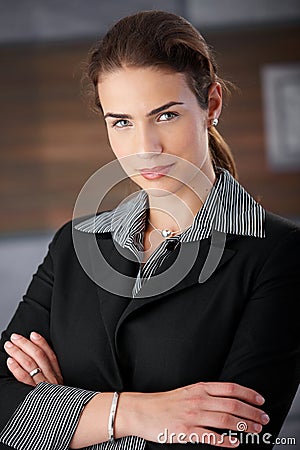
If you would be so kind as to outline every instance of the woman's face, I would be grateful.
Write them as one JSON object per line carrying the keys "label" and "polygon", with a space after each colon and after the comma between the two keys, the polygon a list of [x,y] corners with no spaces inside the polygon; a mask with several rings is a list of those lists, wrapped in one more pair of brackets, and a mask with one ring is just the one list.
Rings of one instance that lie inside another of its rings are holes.
{"label": "woman's face", "polygon": [[196,97],[187,84],[185,75],[181,73],[164,71],[153,68],[146,68],[126,67],[112,73],[106,74],[99,80],[98,87],[99,98],[103,109],[110,143],[113,151],[128,175],[142,188],[146,190],[154,189],[157,195],[166,195],[170,192],[179,194],[180,189],[185,189],[195,175],[195,170],[201,169],[209,178],[213,171],[208,149],[208,137],[207,128],[214,117],[218,117],[221,106],[221,95],[220,86],[215,82],[210,90],[208,111],[204,111],[198,104]]}

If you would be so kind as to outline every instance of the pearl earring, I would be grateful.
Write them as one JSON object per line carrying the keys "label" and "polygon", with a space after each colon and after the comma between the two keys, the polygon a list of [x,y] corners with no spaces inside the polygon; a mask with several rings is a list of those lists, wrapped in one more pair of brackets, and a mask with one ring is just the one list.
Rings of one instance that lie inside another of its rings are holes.
{"label": "pearl earring", "polygon": [[214,118],[212,121],[212,125],[216,127],[218,124],[218,118]]}

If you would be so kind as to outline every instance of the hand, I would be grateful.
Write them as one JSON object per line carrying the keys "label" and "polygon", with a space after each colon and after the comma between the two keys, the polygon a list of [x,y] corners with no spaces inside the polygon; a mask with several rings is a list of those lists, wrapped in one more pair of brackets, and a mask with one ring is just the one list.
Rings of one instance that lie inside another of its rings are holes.
{"label": "hand", "polygon": [[[11,334],[11,341],[6,341],[4,345],[5,350],[10,357],[7,361],[7,366],[17,380],[28,385],[35,386],[42,381],[46,381],[53,384],[63,384],[63,379],[57,359],[55,354],[45,339],[38,333],[32,332],[30,335],[30,340],[18,334]],[[30,376],[30,372],[38,367],[42,371],[33,376]]]}
{"label": "hand", "polygon": [[[133,434],[154,442],[167,443],[182,443],[194,441],[224,447],[237,447],[240,430],[252,433],[259,433],[268,421],[263,419],[264,412],[256,406],[264,402],[262,397],[255,391],[235,383],[221,382],[201,382],[166,392],[150,393],[133,393],[125,392],[121,393],[115,422],[117,437],[122,436],[129,428]],[[212,428],[224,429],[224,436],[210,429]],[[241,428],[238,422],[243,422],[246,430]],[[261,401],[257,400],[257,396],[261,397]],[[166,436],[167,429],[167,440],[163,441]],[[211,437],[208,441],[207,433]],[[228,430],[232,430],[231,435]]]}

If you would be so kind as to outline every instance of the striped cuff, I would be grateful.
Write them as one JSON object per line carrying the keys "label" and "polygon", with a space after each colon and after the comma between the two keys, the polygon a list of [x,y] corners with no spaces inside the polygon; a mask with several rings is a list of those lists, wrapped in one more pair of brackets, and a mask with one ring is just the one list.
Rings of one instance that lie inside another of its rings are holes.
{"label": "striped cuff", "polygon": [[138,450],[144,450],[147,441],[140,437],[134,436],[126,436],[112,441],[108,441],[87,447],[81,450]]}
{"label": "striped cuff", "polygon": [[0,434],[0,442],[19,450],[68,450],[70,442],[76,429],[80,414],[85,404],[99,392],[83,390],[83,389],[41,382],[26,396]]}

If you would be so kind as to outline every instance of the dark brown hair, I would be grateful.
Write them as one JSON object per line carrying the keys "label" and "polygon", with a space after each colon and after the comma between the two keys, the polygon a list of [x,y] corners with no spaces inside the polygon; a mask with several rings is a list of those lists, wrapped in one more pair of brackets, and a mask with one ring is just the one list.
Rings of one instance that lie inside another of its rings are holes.
{"label": "dark brown hair", "polygon": [[[125,66],[144,67],[154,67],[184,73],[189,86],[196,96],[200,106],[205,111],[208,107],[208,91],[211,84],[216,81],[221,84],[223,92],[229,93],[228,83],[217,75],[217,67],[211,50],[200,33],[186,20],[180,16],[164,11],[153,10],[149,11],[143,11],[123,18],[113,25],[101,40],[94,45],[89,54],[87,66],[87,77],[92,84],[95,105],[97,110],[103,112],[98,96],[97,85],[100,75],[113,72]],[[209,137],[209,147],[214,168],[219,165],[227,170],[237,179],[236,166],[230,149],[216,128],[213,126],[208,129]]]}

